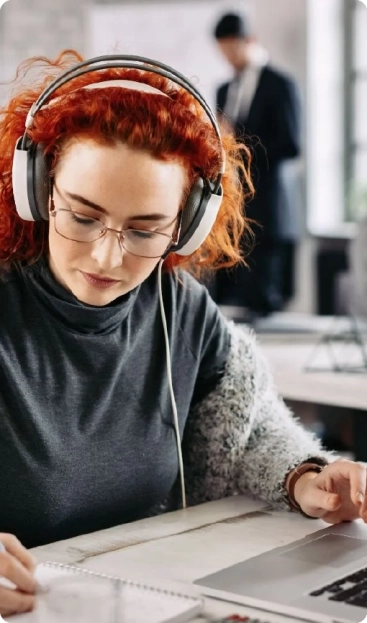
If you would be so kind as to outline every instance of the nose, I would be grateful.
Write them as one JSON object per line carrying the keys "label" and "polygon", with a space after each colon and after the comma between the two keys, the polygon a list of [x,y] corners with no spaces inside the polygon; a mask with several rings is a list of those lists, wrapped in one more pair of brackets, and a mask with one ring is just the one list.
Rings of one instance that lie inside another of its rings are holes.
{"label": "nose", "polygon": [[119,234],[108,230],[103,237],[93,243],[92,257],[104,271],[107,271],[122,265],[123,263],[123,258],[126,252],[122,247],[119,240]]}

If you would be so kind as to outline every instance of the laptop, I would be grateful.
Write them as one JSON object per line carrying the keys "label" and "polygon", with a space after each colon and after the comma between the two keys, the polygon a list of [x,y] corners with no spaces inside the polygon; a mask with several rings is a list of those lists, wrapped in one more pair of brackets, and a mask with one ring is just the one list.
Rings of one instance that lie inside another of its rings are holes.
{"label": "laptop", "polygon": [[348,523],[338,524],[313,533],[303,539],[269,551],[194,581],[202,594],[268,611],[318,623],[361,623],[367,616],[367,526],[360,521]]}

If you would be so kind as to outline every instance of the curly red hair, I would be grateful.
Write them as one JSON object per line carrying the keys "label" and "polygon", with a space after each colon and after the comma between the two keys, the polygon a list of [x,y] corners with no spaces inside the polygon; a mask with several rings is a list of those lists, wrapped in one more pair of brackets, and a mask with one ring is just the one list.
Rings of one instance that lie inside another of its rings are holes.
{"label": "curly red hair", "polygon": [[[77,136],[110,143],[122,141],[132,147],[146,149],[157,158],[178,161],[185,166],[188,176],[188,189],[199,175],[214,181],[217,177],[222,158],[220,143],[201,106],[188,92],[160,75],[135,69],[118,68],[89,73],[68,82],[53,94],[50,106],[45,106],[38,112],[28,133],[33,142],[42,144],[52,172],[56,169],[65,144],[72,137]],[[20,65],[14,82],[16,89],[8,105],[0,111],[0,262],[33,262],[47,249],[48,222],[28,222],[21,219],[16,212],[12,186],[12,161],[16,141],[24,132],[26,116],[31,106],[47,85],[64,71],[83,59],[75,50],[65,50],[53,61],[44,57],[31,58]],[[221,137],[226,157],[226,170],[222,180],[224,196],[218,216],[210,234],[198,250],[189,257],[170,254],[165,262],[165,268],[172,269],[178,265],[197,273],[206,268],[230,267],[242,260],[241,242],[245,233],[251,233],[243,208],[246,197],[254,192],[249,172],[251,158],[249,150],[227,133]],[[149,93],[115,88],[97,90],[80,89],[88,84],[117,78],[123,78],[146,83],[169,95],[164,100]],[[39,70],[39,78],[31,85],[23,86],[21,77],[30,71]],[[55,98],[62,96],[60,102]]]}

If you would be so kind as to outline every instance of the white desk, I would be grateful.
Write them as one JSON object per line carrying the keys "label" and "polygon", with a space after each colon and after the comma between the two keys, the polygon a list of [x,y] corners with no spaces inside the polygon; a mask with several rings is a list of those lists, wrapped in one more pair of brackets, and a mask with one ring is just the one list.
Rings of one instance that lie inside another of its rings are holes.
{"label": "white desk", "polygon": [[[182,583],[190,583],[203,576],[256,555],[277,546],[288,544],[326,526],[321,520],[308,520],[294,513],[272,511],[264,503],[254,501],[243,496],[239,496],[132,523],[80,537],[32,549],[39,561],[54,560],[60,562],[77,564],[94,571],[108,573],[152,583],[167,582],[182,589]],[[291,619],[212,599],[207,599],[205,610],[206,616],[217,617],[237,613],[254,615],[275,623],[293,623]]]}

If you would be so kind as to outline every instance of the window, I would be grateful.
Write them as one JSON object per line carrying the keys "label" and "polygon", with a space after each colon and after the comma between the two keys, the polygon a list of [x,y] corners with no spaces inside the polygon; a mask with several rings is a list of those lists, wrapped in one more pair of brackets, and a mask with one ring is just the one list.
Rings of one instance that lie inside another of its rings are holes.
{"label": "window", "polygon": [[344,48],[343,41],[345,0],[307,0],[307,69],[306,150],[307,216],[308,231],[317,236],[347,236],[345,220],[345,176],[344,121],[345,117]]}
{"label": "window", "polygon": [[311,233],[322,236],[351,237],[355,232],[355,221],[363,215],[367,216],[367,8],[360,0],[308,0],[308,75],[307,138],[307,183],[308,227]]}
{"label": "window", "polygon": [[346,8],[346,68],[348,89],[346,95],[346,106],[349,114],[346,126],[346,178],[348,194],[347,209],[347,220],[354,220],[363,215],[367,215],[367,8],[358,0],[348,0]]}

